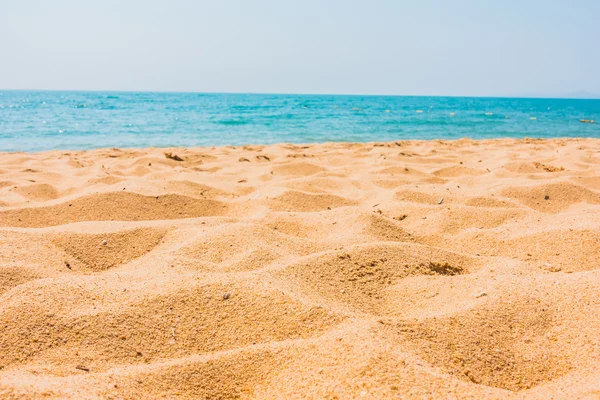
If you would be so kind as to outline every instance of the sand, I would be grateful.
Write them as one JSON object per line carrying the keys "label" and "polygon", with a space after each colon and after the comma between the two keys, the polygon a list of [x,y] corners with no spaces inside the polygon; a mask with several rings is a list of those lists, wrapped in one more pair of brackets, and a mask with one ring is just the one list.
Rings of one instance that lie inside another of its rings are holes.
{"label": "sand", "polygon": [[190,398],[312,399],[464,398],[481,399],[600,398],[600,139],[508,140],[406,141],[392,143],[249,146],[187,149],[111,149],[0,154],[0,398],[89,399]]}

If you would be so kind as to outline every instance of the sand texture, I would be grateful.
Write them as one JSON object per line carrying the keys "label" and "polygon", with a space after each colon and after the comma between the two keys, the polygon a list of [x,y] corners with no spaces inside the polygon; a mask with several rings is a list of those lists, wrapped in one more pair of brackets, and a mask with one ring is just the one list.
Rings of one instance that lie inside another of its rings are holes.
{"label": "sand texture", "polygon": [[252,399],[310,398],[315,399],[463,398],[480,399],[600,399],[600,139],[538,140],[411,141],[390,143],[251,146],[185,149],[110,149],[0,154],[0,399],[139,399],[143,398]]}

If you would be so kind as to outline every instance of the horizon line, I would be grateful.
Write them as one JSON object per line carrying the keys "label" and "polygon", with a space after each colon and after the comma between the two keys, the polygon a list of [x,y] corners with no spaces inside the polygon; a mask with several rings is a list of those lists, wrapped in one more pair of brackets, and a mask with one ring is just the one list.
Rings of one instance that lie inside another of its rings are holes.
{"label": "horizon line", "polygon": [[[517,99],[554,99],[577,100],[600,100],[600,94],[590,93],[583,91],[575,92],[571,95],[567,94],[552,95],[546,94],[494,95],[450,95],[394,94],[362,93],[302,93],[280,92],[257,92],[199,91],[159,90],[126,90],[104,89],[8,89],[0,88],[0,92],[85,92],[108,93],[151,93],[174,94],[206,94],[211,95],[215,94],[238,95],[276,95],[299,96],[350,96],[355,97],[359,96],[372,97],[439,97],[462,98],[494,98]],[[576,93],[587,93],[588,97],[578,97]]]}

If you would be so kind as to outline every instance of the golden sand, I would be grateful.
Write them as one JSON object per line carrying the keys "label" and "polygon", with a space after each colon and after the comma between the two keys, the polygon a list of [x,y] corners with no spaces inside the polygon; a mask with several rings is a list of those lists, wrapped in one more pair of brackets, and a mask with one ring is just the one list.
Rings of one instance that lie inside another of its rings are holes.
{"label": "golden sand", "polygon": [[125,399],[153,398],[260,399],[293,398],[335,399],[440,398],[600,398],[600,139],[413,141],[391,143],[253,146],[186,149],[63,151],[0,154],[0,398],[102,398]]}

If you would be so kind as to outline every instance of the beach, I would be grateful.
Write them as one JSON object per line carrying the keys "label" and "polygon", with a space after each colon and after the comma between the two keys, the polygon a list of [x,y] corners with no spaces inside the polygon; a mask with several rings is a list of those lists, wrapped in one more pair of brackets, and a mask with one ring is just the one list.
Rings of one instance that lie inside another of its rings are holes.
{"label": "beach", "polygon": [[314,399],[463,398],[481,399],[599,398],[600,390],[600,139],[557,139],[434,140],[375,143],[276,144],[265,146],[124,149],[0,153],[0,398],[88,399],[185,398],[230,399],[310,398]]}

